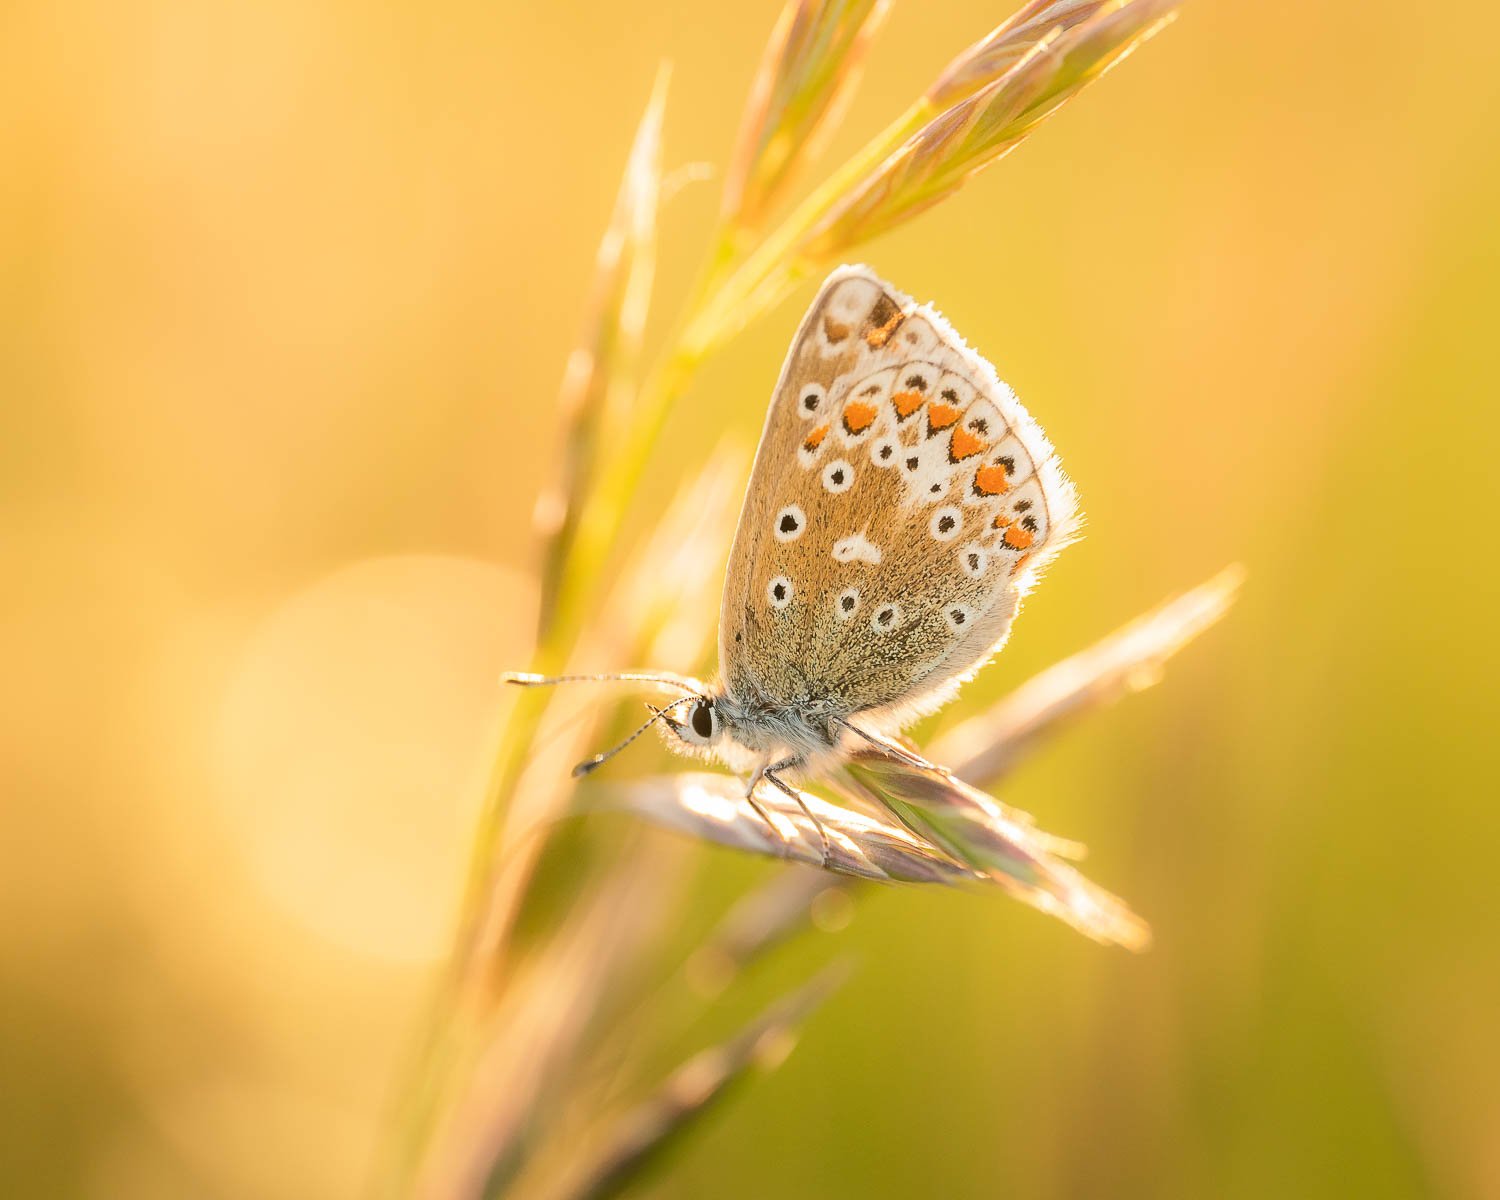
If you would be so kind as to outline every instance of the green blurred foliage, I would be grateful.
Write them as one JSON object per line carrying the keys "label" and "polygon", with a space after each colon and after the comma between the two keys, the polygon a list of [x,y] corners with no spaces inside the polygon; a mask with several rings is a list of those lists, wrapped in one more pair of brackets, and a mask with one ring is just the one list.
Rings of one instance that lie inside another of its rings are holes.
{"label": "green blurred foliage", "polygon": [[[0,915],[0,1190],[12,1196],[342,1196],[358,1190],[389,1077],[446,934],[502,667],[523,665],[533,621],[531,503],[556,454],[555,395],[635,120],[660,56],[675,60],[666,158],[722,162],[776,5],[188,3],[14,5],[0,21],[2,471],[7,554]],[[1050,745],[1004,796],[1094,850],[1088,871],[1153,922],[1157,945],[1142,958],[1102,949],[1015,903],[912,889],[875,893],[845,935],[862,969],[817,1015],[786,1066],[735,1098],[655,1186],[661,1196],[1490,1196],[1500,1193],[1500,995],[1495,618],[1500,266],[1500,15],[1473,0],[1443,8],[1279,1],[1190,5],[1172,29],[944,208],[868,248],[868,261],[904,290],[935,301],[1022,394],[1077,479],[1090,524],[1032,600],[1007,654],[970,689],[986,698],[1237,558],[1251,575],[1236,612],[1170,666],[1165,684]],[[753,439],[803,294],[714,359],[670,422],[641,516],[728,430]],[[896,5],[831,159],[853,150],[1005,11],[957,0]],[[676,196],[664,213],[658,295],[683,296],[717,205],[710,186]],[[694,907],[722,904],[752,869],[709,851]],[[766,966],[767,995],[802,977],[802,946]]]}

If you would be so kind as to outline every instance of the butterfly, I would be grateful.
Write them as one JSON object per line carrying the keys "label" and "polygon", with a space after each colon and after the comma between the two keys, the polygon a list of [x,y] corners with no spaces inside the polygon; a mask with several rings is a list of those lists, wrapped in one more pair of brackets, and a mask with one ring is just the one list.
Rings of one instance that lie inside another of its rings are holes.
{"label": "butterfly", "polygon": [[578,774],[598,766],[658,722],[679,750],[713,756],[748,776],[747,799],[765,816],[753,796],[762,779],[803,804],[783,775],[814,776],[858,747],[931,767],[896,738],[903,726],[942,705],[1004,645],[1023,599],[1050,560],[1076,536],[1080,520],[1075,493],[1046,437],[1010,389],[933,308],[916,304],[862,266],[844,266],[826,278],[796,333],[774,392],[744,500],[726,575],[719,625],[720,678],[712,685],[666,673],[566,676],[509,675],[513,684],[544,685],[577,680],[614,680],[663,686],[681,692],[622,744],[579,765]]}

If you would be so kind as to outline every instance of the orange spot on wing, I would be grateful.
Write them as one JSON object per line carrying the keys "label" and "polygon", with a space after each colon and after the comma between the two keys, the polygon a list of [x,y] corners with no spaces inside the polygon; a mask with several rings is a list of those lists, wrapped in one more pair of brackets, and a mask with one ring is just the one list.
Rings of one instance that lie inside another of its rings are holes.
{"label": "orange spot on wing", "polygon": [[877,410],[873,405],[856,401],[846,404],[843,413],[843,423],[846,430],[852,434],[860,433],[869,427],[877,415]]}
{"label": "orange spot on wing", "polygon": [[840,323],[830,316],[824,316],[824,331],[828,341],[835,344],[841,342],[850,335],[850,327],[846,324]]}
{"label": "orange spot on wing", "polygon": [[872,329],[866,336],[867,343],[873,348],[878,349],[883,347],[889,340],[904,319],[899,315],[889,324],[878,329]]}
{"label": "orange spot on wing", "polygon": [[[987,496],[999,495],[1007,491],[1009,486],[1006,473],[1003,467],[998,465],[981,466],[976,472],[974,482],[974,490],[979,494]],[[955,442],[959,435],[955,434]]]}
{"label": "orange spot on wing", "polygon": [[864,336],[868,345],[876,349],[882,348],[905,320],[905,315],[887,296],[881,296],[870,315],[871,327],[867,329]]}
{"label": "orange spot on wing", "polygon": [[808,436],[804,443],[804,449],[811,451],[816,450],[824,439],[829,431],[829,426],[825,424],[812,431]]}
{"label": "orange spot on wing", "polygon": [[923,402],[923,397],[920,392],[912,391],[901,391],[893,394],[892,401],[899,417],[904,420],[919,408]]}
{"label": "orange spot on wing", "polygon": [[993,522],[993,527],[997,529],[1008,529],[1014,522],[1014,518],[1003,512],[996,515]]}
{"label": "orange spot on wing", "polygon": [[951,442],[951,457],[957,462],[979,453],[986,449],[988,444],[981,438],[964,428],[954,429]]}
{"label": "orange spot on wing", "polygon": [[1021,527],[1010,526],[1003,536],[1003,540],[1006,545],[1014,549],[1025,550],[1031,546],[1034,540],[1033,533]]}
{"label": "orange spot on wing", "polygon": [[936,400],[928,409],[928,426],[930,432],[935,432],[946,428],[954,424],[959,418],[962,410],[954,406]]}

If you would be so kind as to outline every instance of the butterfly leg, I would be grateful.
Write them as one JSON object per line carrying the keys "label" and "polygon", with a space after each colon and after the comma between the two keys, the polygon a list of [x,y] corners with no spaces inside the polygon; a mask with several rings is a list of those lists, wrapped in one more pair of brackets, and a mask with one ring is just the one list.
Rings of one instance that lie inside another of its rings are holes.
{"label": "butterfly leg", "polygon": [[941,768],[916,754],[889,737],[876,736],[839,717],[832,718],[839,725],[889,755],[921,769],[941,772]]}
{"label": "butterfly leg", "polygon": [[830,844],[825,827],[807,806],[800,792],[790,786],[780,778],[777,772],[798,766],[803,762],[800,757],[793,756],[763,767],[758,770],[757,775],[769,782],[784,794],[793,799],[818,832],[821,842],[821,852],[823,860],[827,862],[830,852]]}
{"label": "butterfly leg", "polygon": [[746,801],[774,836],[778,838],[784,838],[782,832],[772,820],[766,809],[754,796],[754,783],[746,793]]}

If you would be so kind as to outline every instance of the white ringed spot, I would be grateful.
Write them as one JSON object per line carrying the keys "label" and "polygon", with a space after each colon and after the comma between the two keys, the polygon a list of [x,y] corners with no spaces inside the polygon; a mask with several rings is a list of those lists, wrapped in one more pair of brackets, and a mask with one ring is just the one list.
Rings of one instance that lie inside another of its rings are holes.
{"label": "white ringed spot", "polygon": [[872,630],[877,633],[887,633],[901,625],[902,611],[899,605],[893,602],[881,605],[872,616],[871,623]]}
{"label": "white ringed spot", "polygon": [[809,419],[817,415],[821,408],[826,395],[825,390],[821,385],[814,383],[807,383],[800,390],[797,402],[797,411],[802,418]]}
{"label": "white ringed spot", "polygon": [[837,458],[826,465],[822,473],[822,482],[826,491],[836,494],[843,493],[853,486],[855,476],[853,467],[845,460]]}
{"label": "white ringed spot", "polygon": [[838,562],[845,563],[856,561],[863,561],[879,565],[882,556],[880,548],[873,543],[861,532],[844,538],[834,543],[831,556]]}
{"label": "white ringed spot", "polygon": [[899,441],[893,437],[887,436],[877,440],[872,444],[870,456],[872,462],[876,467],[887,468],[896,465],[900,458],[902,447]]}
{"label": "white ringed spot", "polygon": [[774,609],[783,610],[789,605],[795,593],[795,587],[792,580],[788,576],[780,575],[770,580],[767,587],[767,597],[769,602]]}
{"label": "white ringed spot", "polygon": [[929,522],[929,530],[933,538],[940,541],[950,541],[962,531],[963,517],[960,509],[952,505],[944,505],[933,512]]}
{"label": "white ringed spot", "polygon": [[955,604],[947,607],[944,611],[944,618],[950,629],[956,634],[964,632],[973,622],[973,611],[968,605]]}
{"label": "white ringed spot", "polygon": [[834,613],[836,620],[843,621],[850,619],[858,609],[860,598],[859,588],[852,587],[845,590],[835,597],[834,604]]}
{"label": "white ringed spot", "polygon": [[786,542],[794,540],[801,536],[806,527],[806,515],[799,505],[791,504],[783,508],[776,516],[773,527],[774,534],[778,541]]}

